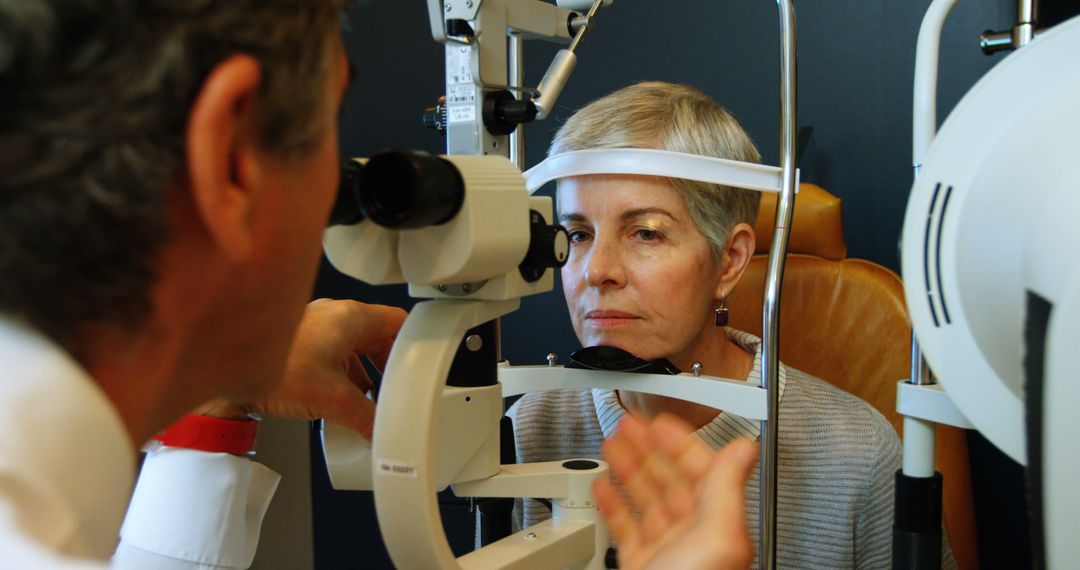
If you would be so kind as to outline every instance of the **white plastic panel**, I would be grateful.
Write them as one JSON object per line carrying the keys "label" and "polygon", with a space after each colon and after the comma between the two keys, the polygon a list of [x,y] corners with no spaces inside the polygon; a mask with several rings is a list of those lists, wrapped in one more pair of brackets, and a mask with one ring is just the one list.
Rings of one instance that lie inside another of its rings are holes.
{"label": "white plastic panel", "polygon": [[1080,18],[1054,28],[995,67],[965,97],[949,117],[929,151],[908,203],[902,240],[902,263],[906,298],[916,333],[930,366],[963,415],[992,442],[1019,463],[1026,462],[1022,396],[1022,337],[1025,294],[1024,237],[1041,223],[1038,214],[1043,200],[1062,184],[1080,187],[1075,162],[1080,153],[1080,68],[1075,55],[1080,52]]}
{"label": "white plastic panel", "polygon": [[695,377],[689,374],[671,375],[644,374],[563,368],[562,366],[513,366],[501,365],[499,369],[499,380],[503,387],[503,396],[507,397],[537,391],[567,389],[608,388],[661,395],[694,402],[716,408],[752,420],[763,420],[766,415],[766,391],[760,387],[743,381],[707,376]]}
{"label": "white plastic panel", "polygon": [[974,429],[973,425],[967,420],[944,391],[940,384],[922,385],[913,385],[905,381],[899,381],[897,388],[897,411],[902,415],[931,421],[937,423],[945,424],[965,429]]}
{"label": "white plastic panel", "polygon": [[624,149],[593,149],[563,153],[548,158],[525,173],[526,185],[531,194],[548,182],[567,177],[596,174],[623,174],[646,175],[692,180],[766,192],[779,192],[782,187],[782,172],[780,168],[758,164],[663,150],[628,148]]}
{"label": "white plastic panel", "polygon": [[1059,299],[1051,316],[1046,348],[1044,426],[1044,469],[1043,492],[1044,527],[1048,568],[1056,569],[1073,568],[1080,559],[1080,542],[1077,538],[1077,530],[1080,526],[1080,488],[1076,485],[1080,479],[1080,454],[1077,449],[1080,438],[1080,414],[1076,411],[1080,402],[1080,379],[1077,372],[1080,368],[1080,282],[1074,281],[1070,290]]}

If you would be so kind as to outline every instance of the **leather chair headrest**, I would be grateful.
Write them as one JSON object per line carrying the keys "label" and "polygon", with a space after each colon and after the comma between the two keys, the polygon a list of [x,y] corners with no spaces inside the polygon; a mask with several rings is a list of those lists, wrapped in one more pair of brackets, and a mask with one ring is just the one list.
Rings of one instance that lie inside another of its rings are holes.
{"label": "leather chair headrest", "polygon": [[[796,198],[794,216],[789,240],[788,253],[796,253],[812,255],[833,260],[846,258],[847,249],[844,239],[840,199],[815,184],[802,183]],[[778,195],[772,192],[762,193],[761,204],[755,226],[756,254],[767,254],[771,243]]]}

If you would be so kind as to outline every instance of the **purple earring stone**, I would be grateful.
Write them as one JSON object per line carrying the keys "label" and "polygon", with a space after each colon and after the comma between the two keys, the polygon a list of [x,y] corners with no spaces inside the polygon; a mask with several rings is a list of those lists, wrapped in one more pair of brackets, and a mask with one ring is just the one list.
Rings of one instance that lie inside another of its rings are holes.
{"label": "purple earring stone", "polygon": [[729,312],[726,307],[722,307],[715,310],[715,326],[719,327],[723,327],[727,326],[729,318]]}

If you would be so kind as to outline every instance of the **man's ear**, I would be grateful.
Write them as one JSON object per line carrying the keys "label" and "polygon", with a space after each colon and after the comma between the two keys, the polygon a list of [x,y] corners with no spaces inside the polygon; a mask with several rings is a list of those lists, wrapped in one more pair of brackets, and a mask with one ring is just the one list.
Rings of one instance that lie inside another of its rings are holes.
{"label": "man's ear", "polygon": [[210,238],[228,258],[238,260],[246,258],[253,248],[252,211],[258,197],[259,163],[254,121],[254,111],[262,79],[261,68],[255,59],[246,55],[234,55],[218,64],[203,83],[190,112],[186,134],[186,160],[191,198],[195,210]]}
{"label": "man's ear", "polygon": [[720,278],[717,285],[716,298],[721,299],[728,296],[740,280],[754,253],[756,245],[756,239],[753,227],[745,223],[739,223],[731,230],[722,261]]}

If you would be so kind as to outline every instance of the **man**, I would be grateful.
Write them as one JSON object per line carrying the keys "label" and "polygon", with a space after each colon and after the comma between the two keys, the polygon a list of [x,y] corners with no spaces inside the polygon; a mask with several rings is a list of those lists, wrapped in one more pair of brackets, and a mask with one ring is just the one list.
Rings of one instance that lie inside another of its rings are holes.
{"label": "man", "polygon": [[111,556],[115,568],[242,568],[251,564],[263,514],[277,482],[276,475],[225,446],[186,450],[182,437],[147,455],[122,533],[120,527],[131,494],[137,449],[175,421],[247,430],[249,411],[289,418],[325,417],[370,435],[373,406],[362,395],[368,385],[358,354],[382,362],[405,315],[399,309],[320,300],[305,308],[319,258],[320,238],[338,183],[336,116],[349,80],[337,30],[338,0],[88,0],[21,0],[0,5],[0,568],[101,568]]}
{"label": "man", "polygon": [[[285,417],[327,417],[370,434],[373,407],[362,395],[367,385],[356,354],[384,357],[404,316],[400,310],[342,302],[320,302],[304,311],[319,260],[320,238],[338,183],[336,118],[349,78],[338,34],[338,2],[332,0],[108,1],[21,0],[0,5],[0,381],[0,568],[92,568],[112,555],[131,489],[137,449],[191,409],[237,420],[250,410]],[[149,455],[116,561],[129,567],[249,566],[262,516],[277,476],[240,456],[166,447]]]}

